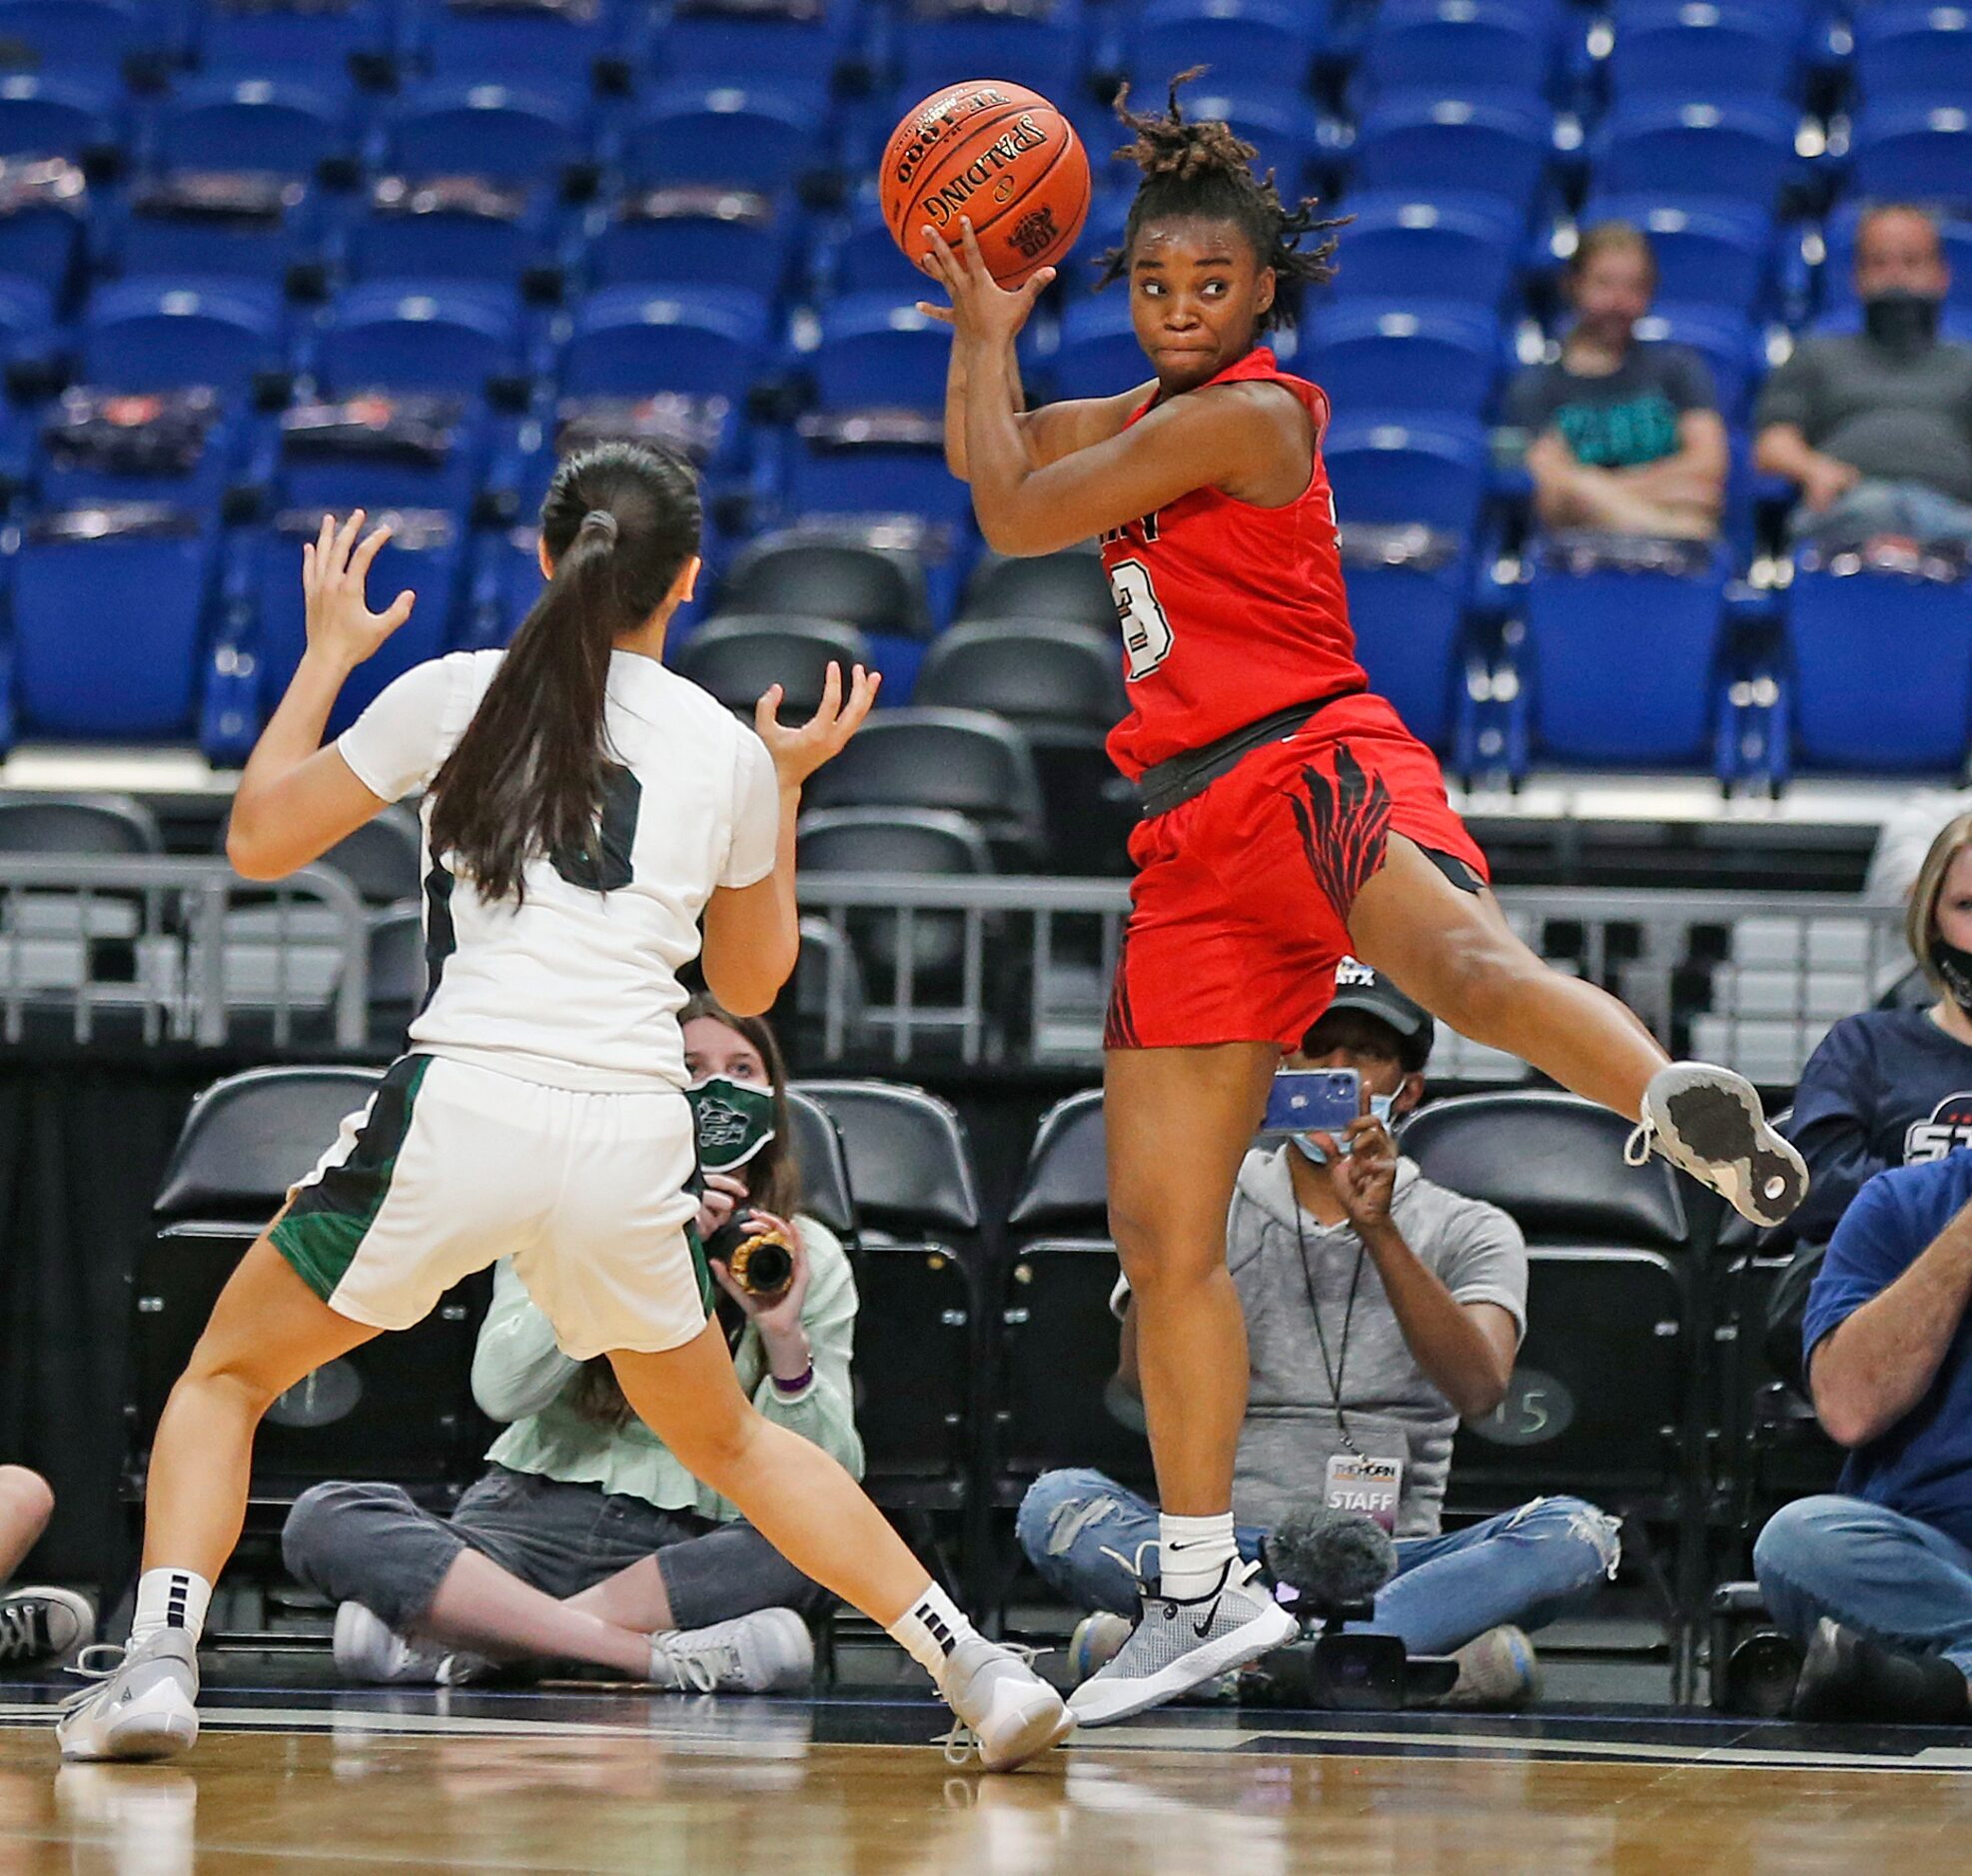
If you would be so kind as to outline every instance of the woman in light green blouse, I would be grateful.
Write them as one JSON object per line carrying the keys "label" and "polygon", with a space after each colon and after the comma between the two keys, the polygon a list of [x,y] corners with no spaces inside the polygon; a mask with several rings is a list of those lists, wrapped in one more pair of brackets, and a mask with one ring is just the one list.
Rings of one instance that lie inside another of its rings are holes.
{"label": "woman in light green blouse", "polygon": [[[766,1691],[805,1685],[813,1662],[804,1615],[822,1595],[723,1499],[700,1485],[627,1407],[605,1361],[580,1364],[560,1354],[548,1324],[508,1266],[499,1264],[472,1375],[481,1407],[507,1426],[489,1452],[489,1467],[446,1519],[421,1509],[398,1487],[377,1483],[325,1483],[299,1499],[284,1530],[284,1553],[294,1574],[337,1601],[336,1662],[351,1679],[461,1683],[509,1660],[576,1660],[679,1689]],[[698,1220],[740,1384],[763,1414],[806,1436],[860,1475],[850,1368],[857,1297],[845,1251],[824,1226],[800,1214],[780,1055],[768,1025],[696,998],[681,1019],[707,1185]],[[733,1278],[734,1247],[767,1231],[784,1241],[790,1270],[777,1294],[761,1296]]]}

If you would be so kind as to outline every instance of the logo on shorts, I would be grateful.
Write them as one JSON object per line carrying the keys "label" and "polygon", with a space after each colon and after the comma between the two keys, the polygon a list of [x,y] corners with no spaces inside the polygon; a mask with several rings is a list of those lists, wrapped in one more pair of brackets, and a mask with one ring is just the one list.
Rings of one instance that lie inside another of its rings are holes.
{"label": "logo on shorts", "polygon": [[1904,1159],[1906,1165],[1926,1164],[1940,1160],[1953,1151],[1972,1147],[1972,1091],[1960,1091],[1949,1095],[1939,1102],[1928,1120],[1913,1123],[1906,1132]]}

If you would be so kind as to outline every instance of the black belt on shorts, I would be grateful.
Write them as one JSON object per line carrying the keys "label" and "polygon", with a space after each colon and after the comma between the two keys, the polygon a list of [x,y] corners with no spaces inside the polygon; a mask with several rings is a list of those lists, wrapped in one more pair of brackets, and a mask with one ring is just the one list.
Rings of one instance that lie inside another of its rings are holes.
{"label": "black belt on shorts", "polygon": [[1358,684],[1317,699],[1294,705],[1233,731],[1200,748],[1185,751],[1149,767],[1138,780],[1142,818],[1154,818],[1193,798],[1261,745],[1294,732],[1324,708],[1343,697],[1363,694],[1366,687]]}

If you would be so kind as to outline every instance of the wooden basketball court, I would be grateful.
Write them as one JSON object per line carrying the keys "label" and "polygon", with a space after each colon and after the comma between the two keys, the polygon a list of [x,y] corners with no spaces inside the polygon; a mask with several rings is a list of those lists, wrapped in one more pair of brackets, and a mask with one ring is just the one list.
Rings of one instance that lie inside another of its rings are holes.
{"label": "wooden basketball court", "polygon": [[583,1870],[810,1876],[1069,1871],[1078,1876],[1271,1876],[1299,1871],[1651,1872],[1930,1872],[1972,1867],[1972,1744],[1961,1734],[1892,1729],[1840,1733],[1636,1709],[1627,1715],[1560,1711],[1527,1718],[1167,1712],[1093,1734],[1012,1777],[952,1767],[930,1738],[946,1724],[940,1707],[913,1699],[746,1700],[579,1692],[454,1693],[283,1689],[213,1686],[198,1751],[169,1767],[59,1765],[47,1720],[61,1689],[11,1686],[0,1710],[0,1871],[162,1876],[198,1870]]}

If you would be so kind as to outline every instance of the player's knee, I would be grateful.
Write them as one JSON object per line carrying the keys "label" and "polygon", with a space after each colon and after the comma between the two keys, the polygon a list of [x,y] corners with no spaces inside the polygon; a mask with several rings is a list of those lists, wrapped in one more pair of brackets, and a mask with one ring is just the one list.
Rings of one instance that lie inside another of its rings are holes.
{"label": "player's knee", "polygon": [[1431,1009],[1464,1034],[1482,1041],[1510,1025],[1515,1011],[1529,983],[1544,966],[1509,932],[1480,928],[1446,946],[1431,993]]}
{"label": "player's knee", "polygon": [[0,1519],[11,1528],[38,1532],[45,1527],[53,1513],[54,1499],[52,1488],[40,1474],[25,1466],[0,1465]]}
{"label": "player's knee", "polygon": [[727,1485],[744,1477],[760,1422],[754,1409],[742,1401],[731,1412],[694,1416],[689,1424],[657,1429],[665,1444],[693,1476],[727,1496],[733,1496]]}
{"label": "player's knee", "polygon": [[1112,1198],[1109,1215],[1111,1231],[1125,1275],[1139,1298],[1167,1288],[1184,1288],[1207,1280],[1214,1271],[1225,1268],[1224,1234],[1185,1230],[1182,1221],[1150,1208],[1139,1209],[1120,1205]]}
{"label": "player's knee", "polygon": [[189,1387],[208,1394],[224,1397],[236,1406],[249,1409],[257,1416],[264,1413],[281,1392],[281,1388],[257,1370],[252,1355],[243,1349],[222,1347],[207,1336],[196,1346],[174,1394]]}

